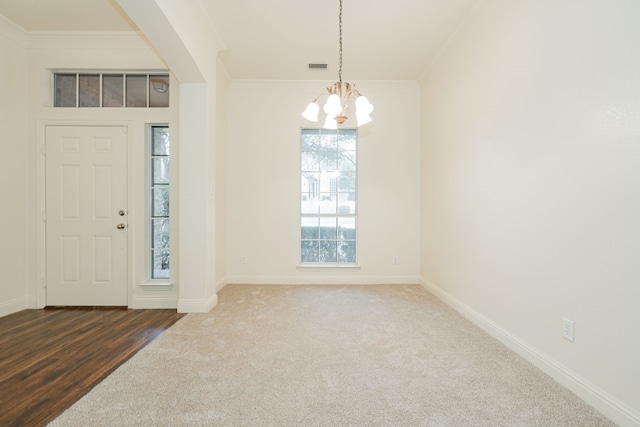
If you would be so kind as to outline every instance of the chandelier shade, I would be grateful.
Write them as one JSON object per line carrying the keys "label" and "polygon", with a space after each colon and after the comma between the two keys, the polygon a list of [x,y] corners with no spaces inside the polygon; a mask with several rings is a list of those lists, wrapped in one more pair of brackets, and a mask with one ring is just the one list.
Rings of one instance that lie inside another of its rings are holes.
{"label": "chandelier shade", "polygon": [[[357,91],[354,84],[342,81],[342,14],[342,0],[339,0],[339,64],[338,81],[334,84],[326,88],[327,99],[322,109],[326,116],[323,127],[326,129],[335,129],[346,122],[348,118],[348,111],[352,104],[355,108],[356,118],[356,124],[358,127],[373,121],[370,115],[374,108],[367,98]],[[324,95],[320,95],[313,101],[309,104],[302,114],[305,119],[312,122],[318,122],[320,108],[319,99]]]}
{"label": "chandelier shade", "polygon": [[316,99],[310,103],[302,114],[303,117],[307,120],[313,122],[317,122],[318,120],[319,110],[320,108],[318,103]]}

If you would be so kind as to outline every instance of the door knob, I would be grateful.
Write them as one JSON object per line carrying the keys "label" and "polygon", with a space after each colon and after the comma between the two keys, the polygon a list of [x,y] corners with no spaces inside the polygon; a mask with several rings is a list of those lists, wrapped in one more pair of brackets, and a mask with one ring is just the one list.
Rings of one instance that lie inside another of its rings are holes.
{"label": "door knob", "polygon": [[125,215],[125,211],[123,210],[119,210],[118,214],[121,216],[124,216]]}
{"label": "door knob", "polygon": [[117,229],[123,229],[125,228],[125,224],[121,223],[117,225]]}

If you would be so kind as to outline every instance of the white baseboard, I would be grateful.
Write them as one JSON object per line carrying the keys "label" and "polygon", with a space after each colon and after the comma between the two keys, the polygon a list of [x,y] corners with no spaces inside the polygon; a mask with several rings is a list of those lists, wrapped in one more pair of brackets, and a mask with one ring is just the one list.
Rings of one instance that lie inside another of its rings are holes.
{"label": "white baseboard", "polygon": [[36,296],[28,296],[26,299],[26,304],[27,304],[26,308],[31,309],[40,309],[44,308],[44,304],[39,304],[38,299]]}
{"label": "white baseboard", "polygon": [[217,282],[216,285],[216,292],[219,292],[225,286],[229,283],[230,283],[226,277]]}
{"label": "white baseboard", "polygon": [[212,308],[216,306],[218,302],[217,294],[213,294],[210,298],[206,300],[184,299],[179,299],[177,305],[177,311],[180,313],[205,313],[209,312]]}
{"label": "white baseboard", "polygon": [[130,308],[133,309],[177,309],[178,305],[177,297],[166,297],[138,296],[134,296],[131,303]]}
{"label": "white baseboard", "polygon": [[344,275],[338,275],[332,276],[319,274],[312,277],[303,277],[299,276],[283,277],[245,276],[228,277],[225,284],[275,285],[415,285],[420,284],[420,279],[416,277],[348,277]]}
{"label": "white baseboard", "polygon": [[469,320],[554,379],[562,385],[567,388],[604,415],[621,426],[640,427],[640,414],[636,411],[560,363],[506,330],[499,325],[427,280],[422,279],[421,284],[426,290],[432,293]]}
{"label": "white baseboard", "polygon": [[28,308],[27,301],[26,297],[23,297],[3,302],[0,302],[0,317],[6,316]]}

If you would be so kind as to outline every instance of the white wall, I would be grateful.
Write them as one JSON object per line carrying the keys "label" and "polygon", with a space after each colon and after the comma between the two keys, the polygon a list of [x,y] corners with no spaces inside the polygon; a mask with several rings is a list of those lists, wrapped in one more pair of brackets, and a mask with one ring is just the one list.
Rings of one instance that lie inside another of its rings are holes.
{"label": "white wall", "polygon": [[0,130],[2,128],[0,164],[0,223],[3,227],[0,243],[0,269],[3,275],[0,291],[0,317],[27,307],[26,291],[26,196],[27,176],[26,171],[27,149],[26,133],[27,117],[27,81],[26,77],[27,63],[26,38],[15,26],[6,21],[0,16]]}
{"label": "white wall", "polygon": [[218,71],[217,52],[223,46],[199,0],[186,0],[179,2],[168,0],[116,0],[163,58],[180,82],[179,123],[179,151],[177,164],[179,169],[179,240],[173,240],[172,248],[179,247],[179,274],[180,286],[178,312],[207,312],[217,303],[216,259],[217,239],[216,221],[217,202],[215,191],[210,191],[215,185],[216,172],[217,102],[217,75]]}
{"label": "white wall", "polygon": [[[319,82],[232,81],[228,93],[227,202],[227,280],[231,283],[419,283],[419,193],[420,169],[419,88],[416,82],[359,83],[358,87],[375,106],[373,122],[359,129],[358,220],[358,269],[298,269],[300,253],[300,127],[313,125],[301,118],[300,114],[307,104],[323,91],[327,84]],[[399,265],[392,265],[393,256],[399,257]],[[246,257],[247,264],[239,263],[242,256]]]}
{"label": "white wall", "polygon": [[[167,123],[172,129],[177,123],[177,110],[175,106],[179,97],[178,83],[172,77],[171,86],[171,108],[81,108],[75,109],[51,107],[51,89],[50,70],[98,70],[105,71],[166,70],[166,66],[145,40],[134,33],[93,33],[81,34],[50,33],[29,36],[28,60],[29,108],[28,121],[26,125],[28,141],[27,168],[27,205],[28,235],[27,267],[29,307],[34,308],[44,305],[45,293],[41,285],[44,275],[43,224],[40,213],[44,208],[43,153],[44,125],[57,123],[78,125],[85,124],[113,124],[124,125],[129,128],[129,201],[128,229],[130,241],[130,281],[129,306],[135,308],[176,308],[179,288],[173,267],[171,274],[172,286],[141,286],[149,282],[147,217],[148,211],[148,148],[147,129],[149,124]],[[177,177],[172,167],[172,181]],[[172,213],[176,203],[172,197]],[[172,225],[172,232],[177,229]]]}
{"label": "white wall", "polygon": [[[493,333],[530,358],[607,415],[623,425],[640,425],[640,268],[640,25],[640,3],[634,0],[540,0],[485,0],[422,79],[422,241],[421,272],[424,284]],[[560,337],[562,317],[575,321],[575,343],[570,343]]]}

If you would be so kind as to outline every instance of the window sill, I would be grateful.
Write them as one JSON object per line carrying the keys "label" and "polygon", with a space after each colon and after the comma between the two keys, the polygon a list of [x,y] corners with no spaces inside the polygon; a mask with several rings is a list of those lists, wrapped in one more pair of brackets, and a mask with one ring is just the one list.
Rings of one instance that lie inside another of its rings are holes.
{"label": "window sill", "polygon": [[152,282],[147,282],[139,284],[138,286],[143,289],[147,291],[155,291],[159,290],[164,291],[170,290],[173,288],[173,284],[169,282],[155,281],[150,281]]}
{"label": "window sill", "polygon": [[356,264],[343,264],[321,263],[316,264],[299,264],[297,267],[298,270],[329,270],[333,269],[340,270],[359,270],[360,266]]}

